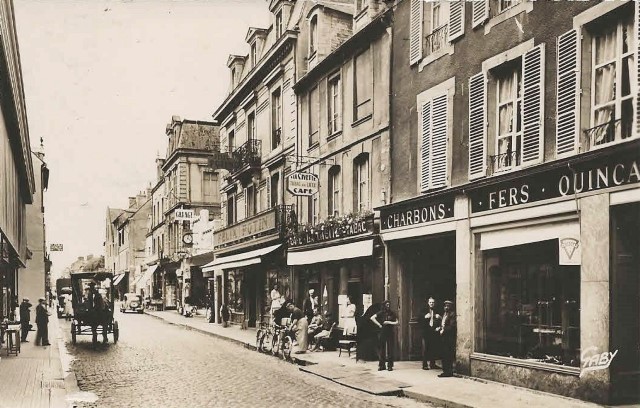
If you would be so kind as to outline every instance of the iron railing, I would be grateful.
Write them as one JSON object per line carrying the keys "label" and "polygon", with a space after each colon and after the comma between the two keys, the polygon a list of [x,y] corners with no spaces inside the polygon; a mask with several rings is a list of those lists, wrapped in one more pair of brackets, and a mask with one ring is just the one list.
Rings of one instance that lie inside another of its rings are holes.
{"label": "iron railing", "polygon": [[233,171],[238,171],[246,166],[253,167],[260,166],[261,156],[261,140],[251,139],[242,145],[233,152],[233,157],[235,164]]}
{"label": "iron railing", "polygon": [[612,143],[618,140],[623,140],[632,136],[633,116],[628,116],[621,119],[611,120],[607,122],[583,131],[587,143],[586,150],[590,150],[595,147]]}
{"label": "iron railing", "polygon": [[521,156],[519,150],[508,151],[508,152],[496,155],[490,156],[489,157],[490,174],[493,174],[507,171],[519,166],[521,162]]}
{"label": "iron railing", "polygon": [[443,48],[447,44],[448,32],[448,24],[446,24],[433,31],[430,35],[426,36],[426,44],[425,48],[426,56],[430,55]]}

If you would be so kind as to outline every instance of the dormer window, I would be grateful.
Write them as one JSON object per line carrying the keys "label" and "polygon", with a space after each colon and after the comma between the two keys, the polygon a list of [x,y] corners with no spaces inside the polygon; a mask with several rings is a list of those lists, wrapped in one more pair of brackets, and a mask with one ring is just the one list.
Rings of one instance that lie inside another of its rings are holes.
{"label": "dormer window", "polygon": [[367,5],[367,0],[355,0],[356,10],[357,14],[358,13],[364,9]]}
{"label": "dormer window", "polygon": [[257,44],[254,42],[255,43],[251,44],[251,66],[253,67],[256,65],[257,61]]}
{"label": "dormer window", "polygon": [[282,35],[284,30],[283,29],[283,21],[282,10],[281,10],[276,14],[275,21],[275,25],[276,39],[280,38]]}
{"label": "dormer window", "polygon": [[317,51],[317,42],[318,38],[317,27],[317,15],[311,18],[310,22],[310,26],[309,49],[309,54],[312,55]]}

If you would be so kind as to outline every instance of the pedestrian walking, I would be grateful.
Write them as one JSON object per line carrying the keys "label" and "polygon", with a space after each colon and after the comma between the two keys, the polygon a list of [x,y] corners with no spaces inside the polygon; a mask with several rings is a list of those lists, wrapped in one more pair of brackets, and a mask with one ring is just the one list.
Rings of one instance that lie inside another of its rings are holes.
{"label": "pedestrian walking", "polygon": [[309,289],[308,294],[308,296],[304,299],[303,304],[303,312],[307,319],[307,323],[311,321],[314,315],[314,303],[313,299],[315,291],[314,289]]}
{"label": "pedestrian walking", "polygon": [[441,326],[442,316],[435,310],[436,302],[434,298],[430,297],[427,302],[427,306],[421,314],[419,319],[422,332],[424,345],[423,352],[423,361],[422,368],[425,370],[437,368],[435,361],[439,356],[441,337],[439,330]]}
{"label": "pedestrian walking", "polygon": [[296,339],[298,346],[298,350],[294,353],[299,354],[306,353],[308,345],[308,323],[307,318],[301,309],[297,308],[292,302],[288,306],[289,311],[291,312],[290,321],[290,327],[295,333]]}
{"label": "pedestrian walking", "polygon": [[455,359],[456,325],[456,317],[454,309],[454,303],[448,300],[444,302],[444,310],[440,332],[442,340],[442,357],[443,373],[438,376],[441,377],[453,377],[453,362]]}
{"label": "pedestrian walking", "polygon": [[27,337],[29,331],[31,327],[30,321],[31,313],[30,309],[32,306],[29,299],[25,297],[20,305],[20,312],[21,334],[21,342],[28,342]]}
{"label": "pedestrian walking", "polygon": [[36,308],[36,322],[37,328],[35,345],[49,346],[50,345],[48,337],[48,323],[50,314],[47,310],[46,305],[46,298],[40,296],[38,305]]}
{"label": "pedestrian walking", "polygon": [[391,310],[389,299],[383,302],[383,308],[377,313],[371,316],[371,320],[380,328],[380,332],[378,334],[378,348],[379,366],[378,371],[384,370],[386,361],[388,371],[393,371],[394,360],[393,355],[395,340],[395,333],[394,328],[398,323],[397,314]]}

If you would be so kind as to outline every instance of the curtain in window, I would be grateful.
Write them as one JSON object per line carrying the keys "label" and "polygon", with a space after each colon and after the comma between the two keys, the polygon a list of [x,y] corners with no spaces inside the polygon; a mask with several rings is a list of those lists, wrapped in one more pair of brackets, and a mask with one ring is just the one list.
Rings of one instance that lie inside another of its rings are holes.
{"label": "curtain in window", "polygon": [[[513,102],[500,106],[499,111],[499,135],[504,135],[509,133],[512,131],[513,117],[514,112]],[[510,75],[499,81],[499,87],[498,92],[500,105],[506,101],[512,101],[513,99],[515,82],[513,75]]]}
{"label": "curtain in window", "polygon": [[[598,106],[614,100],[615,96],[615,91],[616,69],[615,65],[617,29],[613,29],[595,38],[595,45],[594,49],[596,70],[595,68],[595,105]],[[611,121],[614,117],[614,105],[609,105],[597,109],[595,113],[595,126],[601,125]],[[596,143],[606,136],[607,132],[599,132]],[[598,66],[602,64],[606,65]]]}

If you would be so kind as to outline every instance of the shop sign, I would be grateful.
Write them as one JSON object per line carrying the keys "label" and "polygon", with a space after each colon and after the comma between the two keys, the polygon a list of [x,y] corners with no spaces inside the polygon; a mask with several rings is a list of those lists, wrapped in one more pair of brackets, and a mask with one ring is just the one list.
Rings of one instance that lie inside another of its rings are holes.
{"label": "shop sign", "polygon": [[63,244],[53,244],[53,242],[50,246],[50,251],[52,252],[59,251],[63,251]]}
{"label": "shop sign", "polygon": [[191,221],[195,218],[194,211],[193,209],[176,209],[174,212],[174,217],[175,221]]}
{"label": "shop sign", "polygon": [[301,172],[297,172],[290,175],[287,180],[287,190],[294,195],[299,196],[310,196],[314,195],[318,192],[319,186],[319,179],[317,175],[310,173]]}
{"label": "shop sign", "polygon": [[290,233],[287,239],[290,247],[305,245],[345,238],[368,234],[372,234],[374,231],[373,215],[361,217],[352,217],[346,216],[336,219],[329,220],[312,226],[303,226],[297,231]]}
{"label": "shop sign", "polygon": [[455,197],[452,193],[441,197],[427,197],[418,201],[404,204],[402,203],[386,208],[380,209],[381,225],[381,229],[384,230],[408,226],[416,226],[446,219],[454,217],[454,201]]}
{"label": "shop sign", "polygon": [[598,352],[598,348],[594,346],[586,348],[581,354],[581,359],[582,365],[580,373],[581,378],[585,373],[592,371],[601,370],[607,369],[619,351],[617,349],[613,352],[606,351],[601,353]]}
{"label": "shop sign", "polygon": [[214,232],[214,243],[216,248],[232,243],[252,238],[258,235],[262,235],[268,232],[275,231],[276,227],[276,211],[270,211],[268,213],[250,218],[239,223],[223,229]]}
{"label": "shop sign", "polygon": [[468,192],[472,202],[472,213],[476,213],[510,207],[555,198],[577,196],[581,194],[618,186],[640,183],[640,149],[632,149],[631,153],[621,157],[598,157],[594,159],[564,166],[535,174],[527,175],[511,180]]}
{"label": "shop sign", "polygon": [[559,237],[558,241],[559,249],[559,265],[581,265],[581,246],[580,240],[573,237]]}

